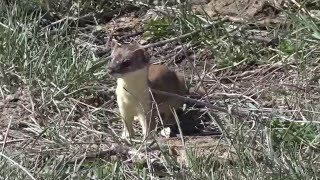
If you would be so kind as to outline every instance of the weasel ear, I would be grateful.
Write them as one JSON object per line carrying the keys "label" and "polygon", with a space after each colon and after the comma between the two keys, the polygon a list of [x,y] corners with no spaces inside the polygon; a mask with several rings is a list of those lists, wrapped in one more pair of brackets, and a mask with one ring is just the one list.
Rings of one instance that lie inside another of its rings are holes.
{"label": "weasel ear", "polygon": [[138,60],[143,61],[141,62],[149,63],[149,56],[148,54],[144,49],[140,48],[136,50],[135,50],[132,55],[132,58]]}

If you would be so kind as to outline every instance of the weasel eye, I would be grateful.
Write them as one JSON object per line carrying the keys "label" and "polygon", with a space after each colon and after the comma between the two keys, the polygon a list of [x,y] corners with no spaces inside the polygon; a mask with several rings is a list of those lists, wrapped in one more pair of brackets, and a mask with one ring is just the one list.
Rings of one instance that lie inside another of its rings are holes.
{"label": "weasel eye", "polygon": [[121,65],[122,68],[126,68],[130,66],[131,65],[130,61],[124,61]]}

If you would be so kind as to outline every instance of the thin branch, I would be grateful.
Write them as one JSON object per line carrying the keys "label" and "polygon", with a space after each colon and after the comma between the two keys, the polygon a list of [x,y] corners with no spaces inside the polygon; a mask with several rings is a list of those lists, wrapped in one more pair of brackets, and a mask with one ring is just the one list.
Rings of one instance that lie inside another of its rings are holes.
{"label": "thin branch", "polygon": [[148,44],[141,47],[141,48],[145,48],[145,49],[153,47],[161,46],[168,43],[174,42],[179,40],[184,39],[188,37],[192,36],[199,33],[204,30],[209,29],[213,27],[217,24],[219,23],[228,21],[229,17],[225,17],[223,18],[217,23],[212,23],[203,27],[203,28],[196,30],[192,31],[192,32],[181,35],[177,37],[175,37],[161,41],[154,43]]}
{"label": "thin branch", "polygon": [[13,29],[6,25],[0,22],[0,25],[3,27],[12,31],[15,31]]}
{"label": "thin branch", "polygon": [[220,111],[225,113],[230,114],[226,109],[213,105],[209,103],[204,102],[187,97],[182,96],[177,94],[169,93],[167,92],[154,89],[152,89],[152,92],[160,95],[168,96],[170,97],[179,99],[184,100],[188,102],[194,103],[198,105],[204,106],[210,108],[210,109]]}
{"label": "thin branch", "polygon": [[32,180],[36,180],[32,174],[25,168],[15,161],[1,152],[0,151],[0,156],[4,157],[6,159],[12,163],[13,164],[17,166],[27,174]]}
{"label": "thin branch", "polygon": [[9,121],[5,135],[2,146],[2,152],[1,150],[2,154],[4,152],[4,148],[5,148],[8,135],[12,120],[12,116],[10,116]]}

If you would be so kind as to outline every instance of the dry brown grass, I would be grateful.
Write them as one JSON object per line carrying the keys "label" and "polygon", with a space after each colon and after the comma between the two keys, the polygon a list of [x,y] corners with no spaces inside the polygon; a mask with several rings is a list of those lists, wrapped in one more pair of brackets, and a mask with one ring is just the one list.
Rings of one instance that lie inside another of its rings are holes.
{"label": "dry brown grass", "polygon": [[[0,176],[6,178],[21,179],[26,176],[38,179],[60,179],[83,178],[101,179],[140,178],[204,179],[215,178],[241,179],[270,177],[270,179],[289,178],[302,179],[319,177],[318,170],[318,150],[319,78],[318,73],[320,20],[315,16],[317,4],[312,2],[306,3],[301,11],[291,1],[275,11],[271,5],[259,10],[256,18],[249,20],[233,16],[218,18],[211,18],[190,12],[185,8],[168,9],[129,2],[116,1],[110,6],[100,2],[76,5],[49,8],[51,12],[45,15],[39,15],[38,4],[27,1],[22,1],[14,5],[3,5],[0,14],[0,139],[2,147],[0,167]],[[181,123],[171,129],[173,137],[168,139],[158,135],[153,143],[140,142],[138,135],[133,142],[122,141],[118,136],[121,128],[114,95],[115,81],[106,73],[107,57],[109,52],[105,45],[110,35],[122,41],[138,40],[145,45],[152,56],[152,62],[165,64],[178,71],[184,72],[192,86],[199,85],[208,91],[205,97],[191,97],[196,102],[202,102],[195,106],[189,103],[186,109],[178,113]],[[105,10],[92,13],[92,9],[105,9]],[[164,41],[173,37],[175,41]]]}

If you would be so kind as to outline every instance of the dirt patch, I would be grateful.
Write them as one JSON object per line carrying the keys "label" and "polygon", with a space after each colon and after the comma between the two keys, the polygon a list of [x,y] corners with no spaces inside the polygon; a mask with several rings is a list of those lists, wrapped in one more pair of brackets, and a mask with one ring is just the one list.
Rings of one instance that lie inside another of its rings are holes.
{"label": "dirt patch", "polygon": [[187,159],[187,153],[191,153],[199,157],[207,157],[210,155],[214,154],[217,159],[222,162],[230,162],[230,163],[236,159],[235,152],[230,145],[228,145],[225,141],[220,139],[220,136],[191,136],[187,137],[184,137],[183,140],[179,137],[175,138],[161,139],[158,140],[159,144],[166,145],[170,148],[170,154],[176,157],[177,162],[186,165],[188,164]]}
{"label": "dirt patch", "polygon": [[9,123],[11,119],[11,124],[16,124],[16,123],[29,121],[29,117],[32,113],[31,112],[32,107],[31,104],[31,99],[29,91],[25,88],[20,88],[20,89],[16,91],[16,93],[9,95],[5,96],[4,98],[0,100],[0,120],[1,124],[0,125],[1,127],[5,126],[6,127]]}
{"label": "dirt patch", "polygon": [[[32,101],[31,99],[29,90],[25,87],[20,87],[15,93],[10,95],[6,95],[3,99],[0,99],[0,141],[3,141],[5,137],[7,137],[7,141],[11,141],[11,140],[15,141],[22,138],[26,137],[24,131],[23,133],[23,128],[26,127],[26,123],[28,123],[32,122],[33,117],[32,110]],[[7,131],[8,127],[10,130],[8,134],[7,135]]]}
{"label": "dirt patch", "polygon": [[[190,2],[192,4],[192,8],[196,13],[209,15],[211,17],[220,15],[224,15],[235,16],[245,18],[275,18],[280,12],[279,8],[283,2],[283,0],[279,0],[275,1],[271,0],[211,0],[195,0]],[[112,34],[117,37],[122,36],[121,39],[130,36],[135,36],[140,33],[142,35],[144,24],[149,20],[158,16],[162,16],[164,15],[152,9],[141,11],[139,13],[135,12],[125,14],[108,22],[105,26],[105,30],[108,34]]]}
{"label": "dirt patch", "polygon": [[112,34],[113,32],[113,35],[120,36],[126,35],[127,32],[140,32],[142,29],[142,22],[141,18],[140,18],[133,13],[130,13],[118,18],[113,21],[108,22],[105,27],[105,29],[108,34]]}
{"label": "dirt patch", "polygon": [[277,10],[279,6],[282,2],[282,0],[277,1],[277,3],[273,3],[276,1],[266,0],[211,0],[210,2],[206,4],[196,5],[193,6],[193,10],[197,12],[202,14],[206,14],[210,16],[225,15],[236,16],[245,18],[262,17],[262,16],[267,17],[265,16],[271,17],[280,12]]}

